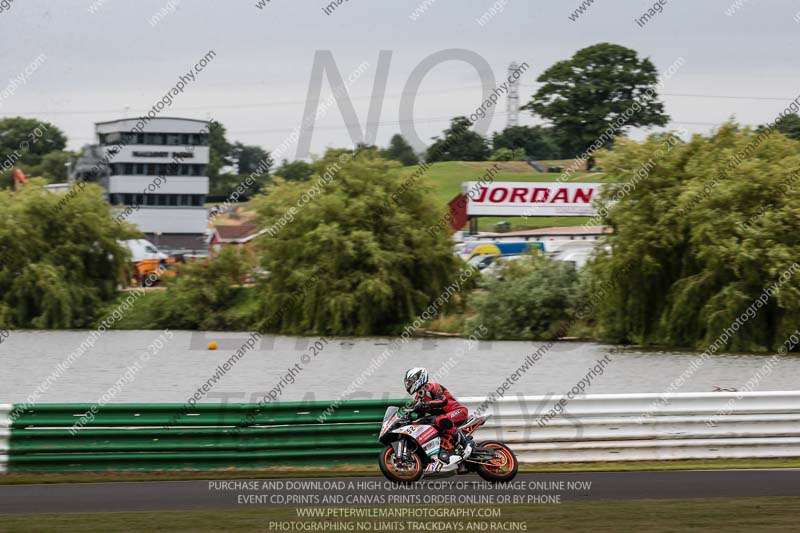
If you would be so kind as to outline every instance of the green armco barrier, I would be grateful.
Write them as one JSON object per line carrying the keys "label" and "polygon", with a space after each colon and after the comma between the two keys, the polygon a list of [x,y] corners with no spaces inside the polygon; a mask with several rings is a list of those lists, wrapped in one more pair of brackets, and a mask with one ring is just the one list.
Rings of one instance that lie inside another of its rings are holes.
{"label": "green armco barrier", "polygon": [[7,425],[11,428],[5,469],[10,472],[35,471],[78,471],[254,469],[275,466],[306,466],[373,463],[380,448],[377,439],[381,421],[387,407],[402,405],[407,400],[355,400],[342,402],[320,420],[332,402],[292,402],[269,404],[199,404],[188,409],[182,404],[109,404],[98,407],[93,417],[86,415],[93,404],[41,404],[17,410]]}
{"label": "green armco barrier", "polygon": [[[331,406],[331,402],[288,402],[271,404],[261,407],[256,404],[233,403],[227,404],[198,404],[188,409],[182,404],[107,404],[98,408],[93,420],[84,423],[84,427],[130,426],[196,426],[288,424],[319,423],[318,419]],[[12,423],[12,428],[21,428],[29,426],[51,426],[58,427],[75,424],[92,408],[93,404],[39,404],[22,410]],[[373,422],[381,419],[388,405],[403,405],[404,400],[355,400],[343,402],[325,418],[325,423],[352,422]]]}

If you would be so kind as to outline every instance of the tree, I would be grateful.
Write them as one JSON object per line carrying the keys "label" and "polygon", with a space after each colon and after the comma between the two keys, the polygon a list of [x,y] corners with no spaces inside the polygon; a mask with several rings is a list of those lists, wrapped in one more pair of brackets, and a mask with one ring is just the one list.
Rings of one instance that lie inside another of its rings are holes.
{"label": "tree", "polygon": [[[800,116],[795,113],[791,113],[783,116],[777,120],[774,127],[777,131],[794,140],[800,140]],[[757,129],[758,134],[767,128],[764,124]]]}
{"label": "tree", "polygon": [[398,161],[404,166],[409,166],[418,164],[419,160],[411,145],[405,140],[403,136],[399,134],[392,135],[392,137],[388,148],[380,152],[385,159]]}
{"label": "tree", "polygon": [[269,175],[263,175],[255,179],[255,183],[248,187],[243,187],[243,184],[248,183],[249,174],[245,175],[229,173],[225,173],[218,176],[214,181],[209,183],[209,195],[217,197],[230,197],[235,191],[243,189],[237,196],[237,201],[242,202],[246,201],[261,190],[270,180]]}
{"label": "tree", "polygon": [[241,326],[244,321],[240,318],[235,321],[231,315],[237,301],[245,297],[241,285],[249,269],[242,250],[231,246],[225,246],[210,259],[191,262],[181,266],[177,277],[166,280],[167,290],[167,297],[159,310],[155,311],[158,316],[161,327],[165,324],[177,329],[226,329]]}
{"label": "tree", "polygon": [[503,340],[554,340],[570,316],[570,306],[578,288],[578,276],[574,267],[567,263],[535,255],[501,266],[500,277],[488,275],[483,278],[481,291],[473,292],[468,301],[468,306],[476,315],[467,322],[466,331],[471,331],[482,324],[488,329],[487,338]]}
{"label": "tree", "polygon": [[[599,334],[604,340],[692,347],[702,349],[741,351],[778,349],[800,322],[800,271],[785,275],[798,260],[800,250],[800,143],[781,136],[763,136],[729,122],[708,138],[694,136],[690,142],[665,149],[664,135],[652,135],[644,144],[621,139],[613,151],[603,155],[603,167],[626,183],[608,186],[601,196],[601,203],[616,198],[602,221],[614,228],[594,261],[590,262],[587,295],[603,295],[593,312]],[[784,275],[784,282],[764,301],[755,302]],[[646,164],[649,170],[644,178],[640,171]],[[661,157],[655,161],[652,156],[660,149]],[[726,330],[734,332],[718,341]],[[629,184],[638,175],[635,187]]]}
{"label": "tree", "polygon": [[276,170],[276,174],[287,181],[304,181],[309,179],[313,173],[313,168],[311,164],[301,160],[290,162],[284,159],[281,166]]}
{"label": "tree", "polygon": [[208,134],[209,146],[209,162],[207,168],[208,177],[212,187],[215,180],[220,176],[222,168],[233,164],[231,157],[233,146],[226,140],[226,129],[222,124],[216,121],[212,121],[210,125]]}
{"label": "tree", "polygon": [[113,299],[128,264],[129,253],[118,241],[134,237],[139,234],[132,227],[115,223],[111,215],[111,206],[105,201],[103,188],[94,184],[86,184],[70,198],[43,189],[44,180],[35,179],[18,191],[0,191],[0,263],[0,328],[86,328],[92,326],[102,305]]}
{"label": "tree", "polygon": [[231,149],[231,156],[232,164],[236,166],[239,175],[248,175],[260,169],[267,168],[260,173],[266,177],[269,173],[269,169],[272,165],[269,153],[259,146],[255,145],[246,145],[240,142],[235,142]]}
{"label": "tree", "polygon": [[524,149],[520,148],[514,149],[505,148],[501,148],[496,150],[490,155],[489,160],[492,161],[525,161],[525,154]]}
{"label": "tree", "polygon": [[[29,177],[38,176],[44,177],[52,183],[58,175],[60,181],[65,181],[66,167],[57,168],[56,160],[66,163],[69,153],[60,151],[66,146],[66,138],[62,131],[51,123],[19,117],[0,119],[0,152],[3,156],[3,161],[10,161],[11,166],[0,172],[0,188],[11,188],[13,184],[12,174],[15,167],[21,168]],[[44,168],[40,167],[44,163]]]}
{"label": "tree", "polygon": [[[314,163],[313,182],[323,184],[309,202],[309,184],[278,180],[261,196],[253,200],[260,226],[268,230],[261,241],[260,266],[269,273],[260,289],[260,327],[296,334],[364,335],[395,332],[405,323],[413,319],[439,297],[446,286],[456,279],[459,261],[453,253],[452,242],[444,232],[427,231],[439,223],[442,214],[423,186],[408,188],[388,210],[384,208],[385,202],[404,185],[398,173],[399,163],[384,160],[371,151],[364,151],[353,157],[348,150],[328,150],[323,159]],[[302,207],[295,207],[303,197],[307,200]]]}
{"label": "tree", "polygon": [[538,126],[511,126],[498,133],[494,133],[492,140],[493,150],[507,148],[512,150],[522,148],[526,156],[531,159],[538,160],[558,159],[561,155],[560,150],[555,140],[551,129]]}
{"label": "tree", "polygon": [[25,165],[38,165],[46,154],[64,149],[66,145],[66,137],[60,129],[51,123],[19,117],[0,119],[0,154],[4,154],[4,157],[16,153],[20,156],[18,161]]}
{"label": "tree", "polygon": [[63,183],[67,181],[68,175],[68,169],[67,164],[74,160],[76,154],[71,152],[63,151],[54,151],[42,156],[38,164],[29,164],[18,162],[4,171],[0,170],[0,189],[6,188],[7,189],[13,188],[14,182],[13,177],[14,169],[19,168],[25,173],[28,178],[38,177],[42,178],[48,183]]}
{"label": "tree", "polygon": [[75,153],[64,151],[55,151],[44,155],[39,164],[28,168],[22,167],[30,176],[39,176],[45,178],[50,183],[62,183],[67,181],[68,177],[68,169],[67,164],[73,161],[77,157]]}
{"label": "tree", "polygon": [[626,127],[662,126],[668,123],[669,117],[664,112],[664,105],[656,99],[657,71],[649,59],[639,59],[635,51],[621,46],[608,43],[602,43],[579,50],[571,59],[558,62],[546,70],[537,80],[543,84],[524,108],[552,122],[561,150],[575,155],[590,151],[587,161],[587,170],[593,166],[595,160],[590,154],[602,147],[610,147],[617,136],[622,135]]}
{"label": "tree", "polygon": [[461,116],[451,119],[451,126],[443,132],[443,138],[434,138],[434,142],[426,151],[426,162],[451,161],[484,161],[488,158],[489,152],[486,139],[479,134],[469,130],[473,123],[467,118]]}

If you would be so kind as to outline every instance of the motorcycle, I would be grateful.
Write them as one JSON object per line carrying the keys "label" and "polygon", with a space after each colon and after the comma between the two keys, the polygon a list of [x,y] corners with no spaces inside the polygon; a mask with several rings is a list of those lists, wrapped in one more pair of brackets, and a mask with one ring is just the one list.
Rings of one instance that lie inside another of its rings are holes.
{"label": "motorcycle", "polygon": [[[515,455],[505,444],[494,441],[485,441],[473,446],[468,456],[453,464],[449,464],[449,458],[441,449],[441,438],[434,423],[434,416],[426,416],[412,421],[409,413],[392,406],[386,410],[379,439],[384,446],[379,457],[379,466],[384,476],[392,482],[401,483],[413,483],[424,477],[446,477],[451,475],[475,472],[487,482],[509,482],[517,475],[518,463]],[[459,429],[469,439],[476,429],[484,424],[490,415],[475,416],[471,415]]]}

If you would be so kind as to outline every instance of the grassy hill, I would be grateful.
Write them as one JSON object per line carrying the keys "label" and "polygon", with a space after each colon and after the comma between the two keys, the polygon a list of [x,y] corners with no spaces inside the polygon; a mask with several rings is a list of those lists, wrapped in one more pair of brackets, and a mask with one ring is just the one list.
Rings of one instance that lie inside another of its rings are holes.
{"label": "grassy hill", "polygon": [[[501,170],[493,176],[495,181],[528,182],[556,182],[561,174],[557,173],[539,173],[524,162],[452,162],[434,163],[420,181],[432,188],[432,193],[445,211],[447,203],[461,191],[461,183],[467,181],[476,181],[496,164]],[[481,231],[492,231],[496,223],[502,221],[511,222],[513,230],[558,226],[579,226],[586,223],[590,217],[530,217],[526,219],[518,218],[483,217],[478,220]],[[567,181],[574,182],[614,182],[612,178],[601,172],[574,172]],[[572,160],[540,162],[545,166],[559,166],[567,168],[572,164]],[[417,166],[403,168],[400,175],[407,177],[414,173]]]}
{"label": "grassy hill", "polygon": [[[487,171],[497,165],[501,170],[493,176],[495,181],[525,182],[556,182],[561,174],[557,173],[539,173],[524,162],[459,162],[453,161],[433,164],[419,181],[431,188],[431,193],[440,204],[443,212],[447,210],[447,203],[461,191],[462,181],[476,181],[485,175]],[[503,221],[511,222],[513,230],[529,229],[543,227],[580,226],[588,221],[590,217],[530,217],[526,219],[518,218],[483,217],[478,220],[481,231],[493,231],[496,223]],[[254,214],[248,211],[245,203],[231,213],[220,215],[214,220],[214,225],[225,224],[235,225],[251,221]],[[570,175],[569,182],[614,182],[613,178],[601,172],[590,173],[581,171]],[[569,168],[573,160],[547,161],[538,162],[544,167],[557,166]],[[418,169],[417,165],[400,169],[400,176],[409,177]]]}

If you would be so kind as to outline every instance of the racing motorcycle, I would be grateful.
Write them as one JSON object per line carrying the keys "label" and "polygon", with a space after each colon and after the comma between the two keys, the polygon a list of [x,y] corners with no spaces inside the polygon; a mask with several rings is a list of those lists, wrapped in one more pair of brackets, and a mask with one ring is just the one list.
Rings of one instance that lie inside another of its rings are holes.
{"label": "racing motorcycle", "polygon": [[[476,472],[484,479],[491,482],[509,482],[517,475],[518,463],[515,455],[505,444],[494,441],[484,441],[472,447],[471,454],[458,462],[450,465],[448,455],[440,449],[441,438],[434,423],[435,416],[424,416],[412,422],[410,412],[392,406],[386,410],[379,438],[380,442],[385,445],[380,455],[379,466],[384,476],[392,482],[401,483],[412,483],[424,476],[439,477]],[[490,415],[475,416],[471,415],[459,429],[469,438],[476,429],[484,424]]]}

